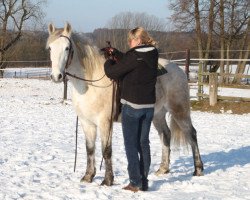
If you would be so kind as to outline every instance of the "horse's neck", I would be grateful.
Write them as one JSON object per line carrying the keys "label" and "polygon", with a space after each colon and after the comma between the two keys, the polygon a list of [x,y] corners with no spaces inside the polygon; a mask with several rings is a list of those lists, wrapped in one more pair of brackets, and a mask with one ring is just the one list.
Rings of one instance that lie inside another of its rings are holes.
{"label": "horse's neck", "polygon": [[[105,76],[104,67],[102,66],[98,66],[94,67],[93,65],[93,71],[90,76],[86,76],[86,74],[88,74],[83,67],[78,59],[78,57],[74,57],[71,64],[68,69],[67,71],[71,74],[76,76],[80,78],[83,78],[87,80],[99,80],[95,82],[93,82],[93,85],[97,86],[97,87],[90,86],[90,88],[88,84],[90,83],[87,81],[80,80],[78,79],[73,77],[69,77],[70,80],[73,86],[73,91],[77,96],[82,95],[83,95],[89,90],[98,88],[98,86],[102,87],[105,89],[106,86],[109,86],[111,82],[110,79]],[[102,90],[97,90],[103,92],[103,88]],[[100,63],[98,63],[101,65],[104,65]],[[106,88],[107,89],[109,89],[109,87]]]}
{"label": "horse's neck", "polygon": [[[82,68],[80,61],[76,58],[78,57],[73,57],[71,64],[68,69],[67,72],[78,77],[83,78],[84,78],[84,71],[83,66]],[[87,89],[87,83],[85,81],[79,80],[73,77],[69,77],[69,79],[71,82],[73,86],[73,92],[79,95],[81,95],[85,93]]]}

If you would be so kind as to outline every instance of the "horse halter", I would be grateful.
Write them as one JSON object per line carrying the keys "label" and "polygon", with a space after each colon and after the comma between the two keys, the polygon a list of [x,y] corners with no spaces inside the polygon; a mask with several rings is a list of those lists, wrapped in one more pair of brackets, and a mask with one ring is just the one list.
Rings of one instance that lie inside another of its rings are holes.
{"label": "horse halter", "polygon": [[69,41],[70,45],[69,48],[69,52],[65,66],[64,71],[63,79],[65,80],[65,79],[67,75],[74,78],[82,81],[89,82],[89,84],[95,87],[104,88],[108,87],[112,85],[112,81],[110,85],[106,86],[99,86],[93,85],[93,82],[97,82],[101,80],[106,76],[105,74],[101,77],[97,79],[93,80],[91,80],[79,77],[70,73],[66,71],[69,66],[71,63],[73,58],[74,52],[74,51],[71,39],[69,37],[62,35],[60,35],[60,37],[64,37],[65,38]]}
{"label": "horse halter", "polygon": [[74,51],[71,39],[69,37],[62,35],[60,35],[60,37],[64,37],[65,38],[69,41],[70,45],[68,51],[69,51],[67,59],[65,66],[65,69],[67,69],[71,63],[73,58],[74,52]]}

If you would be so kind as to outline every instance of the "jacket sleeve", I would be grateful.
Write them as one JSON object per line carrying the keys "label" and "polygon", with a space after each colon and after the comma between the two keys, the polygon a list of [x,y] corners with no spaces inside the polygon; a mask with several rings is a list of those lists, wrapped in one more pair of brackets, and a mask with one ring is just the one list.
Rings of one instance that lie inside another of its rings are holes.
{"label": "jacket sleeve", "polygon": [[136,62],[137,58],[135,54],[129,53],[130,54],[125,54],[121,60],[116,63],[113,63],[115,62],[111,60],[107,60],[104,65],[105,74],[110,78],[113,79],[117,80],[122,78],[125,75],[131,71],[136,67]]}
{"label": "jacket sleeve", "polygon": [[125,54],[122,52],[114,48],[113,50],[113,54],[115,58],[119,61],[122,59]]}

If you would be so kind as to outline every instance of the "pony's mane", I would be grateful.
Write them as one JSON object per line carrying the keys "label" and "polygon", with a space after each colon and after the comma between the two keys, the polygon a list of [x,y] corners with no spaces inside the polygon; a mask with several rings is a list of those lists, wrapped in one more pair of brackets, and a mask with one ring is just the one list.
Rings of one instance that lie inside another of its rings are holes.
{"label": "pony's mane", "polygon": [[[77,55],[81,65],[85,70],[85,74],[87,78],[92,78],[92,76],[95,70],[99,70],[99,69],[103,70],[104,58],[104,57],[100,52],[100,51],[88,38],[79,36],[78,34],[72,34],[70,37],[74,46],[76,50],[75,54]],[[61,29],[57,29],[52,33],[49,36],[47,40],[46,47],[47,49],[49,45],[49,44],[56,40],[57,39],[61,36],[64,30],[63,28]]]}
{"label": "pony's mane", "polygon": [[76,34],[72,35],[73,41],[77,50],[77,54],[81,64],[83,66],[85,70],[85,74],[87,78],[91,79],[93,74],[95,70],[103,70],[104,60],[104,56],[101,54],[99,49],[87,38],[78,38],[80,37]]}

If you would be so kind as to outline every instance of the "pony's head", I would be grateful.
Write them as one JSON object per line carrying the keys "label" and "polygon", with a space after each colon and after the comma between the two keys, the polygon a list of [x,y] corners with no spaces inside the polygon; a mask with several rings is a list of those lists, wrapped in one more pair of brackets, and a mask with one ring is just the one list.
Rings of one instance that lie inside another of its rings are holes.
{"label": "pony's head", "polygon": [[48,38],[46,47],[50,50],[50,57],[52,65],[52,69],[51,78],[54,82],[59,82],[63,81],[65,68],[67,68],[70,64],[73,54],[73,49],[71,39],[72,29],[70,24],[66,23],[64,27],[60,29],[56,29],[53,24],[49,24],[48,28],[49,36]]}

